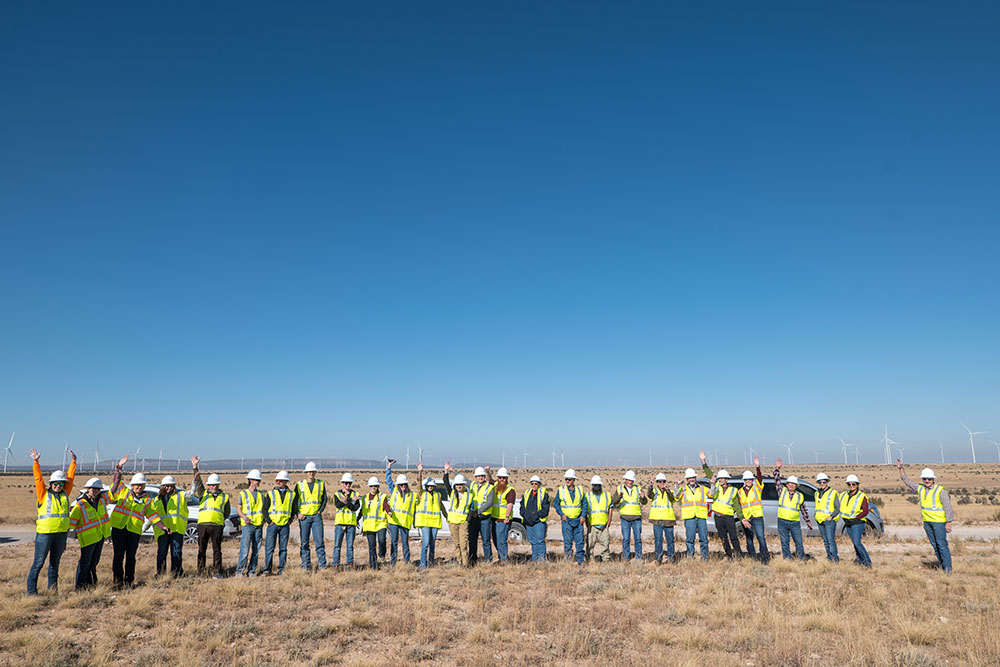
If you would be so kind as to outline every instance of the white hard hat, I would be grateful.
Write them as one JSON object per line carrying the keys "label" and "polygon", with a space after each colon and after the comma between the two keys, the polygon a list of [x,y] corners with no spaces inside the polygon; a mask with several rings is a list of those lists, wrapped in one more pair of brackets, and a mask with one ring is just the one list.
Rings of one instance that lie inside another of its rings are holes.
{"label": "white hard hat", "polygon": [[573,479],[573,480],[577,479],[576,472],[572,469],[567,469],[564,475],[564,479]]}
{"label": "white hard hat", "polygon": [[378,486],[381,484],[376,476],[371,476],[368,481],[368,485],[369,487],[374,486]]}
{"label": "white hard hat", "polygon": [[219,475],[215,473],[209,475],[207,480],[206,485],[221,485],[221,479]]}
{"label": "white hard hat", "polygon": [[310,461],[305,465],[304,472],[317,472],[318,470],[316,465],[315,462]]}
{"label": "white hard hat", "polygon": [[858,477],[854,474],[849,474],[846,478],[846,483],[856,483],[860,484],[860,481]]}
{"label": "white hard hat", "polygon": [[590,480],[591,485],[602,485],[603,487],[603,482],[601,477],[599,476],[595,476]]}
{"label": "white hard hat", "polygon": [[50,474],[49,483],[58,482],[67,482],[68,480],[65,474],[62,470],[57,470]]}
{"label": "white hard hat", "polygon": [[408,477],[404,474],[400,474],[396,477],[395,484],[400,485],[408,484]]}
{"label": "white hard hat", "polygon": [[792,475],[786,479],[786,483],[798,484],[799,482],[798,478],[796,476]]}
{"label": "white hard hat", "polygon": [[98,477],[94,477],[89,479],[87,483],[82,488],[93,488],[102,489],[103,485],[102,481]]}
{"label": "white hard hat", "polygon": [[469,481],[461,474],[457,474],[453,482],[453,485],[466,485]]}
{"label": "white hard hat", "polygon": [[655,481],[667,481],[667,477],[664,473],[660,472],[655,477]]}
{"label": "white hard hat", "polygon": [[716,475],[717,479],[730,479],[731,477],[730,473],[725,469],[721,469]]}
{"label": "white hard hat", "polygon": [[434,479],[430,477],[428,477],[424,479],[423,484],[424,487],[432,486],[436,486],[436,483]]}
{"label": "white hard hat", "polygon": [[633,481],[633,483],[636,479],[636,475],[634,471],[633,470],[629,470],[623,475],[623,479],[629,481]]}
{"label": "white hard hat", "polygon": [[275,481],[290,481],[290,477],[288,472],[284,470],[280,470],[275,476]]}
{"label": "white hard hat", "polygon": [[537,482],[541,483],[541,478],[537,475],[532,475],[530,479],[529,478],[529,483],[533,482]]}
{"label": "white hard hat", "polygon": [[694,478],[698,476],[693,468],[687,468],[685,472],[685,478]]}
{"label": "white hard hat", "polygon": [[935,478],[935,474],[933,470],[929,468],[922,469],[921,476],[922,479],[927,478]]}
{"label": "white hard hat", "polygon": [[344,473],[342,476],[340,481],[343,483],[352,483],[354,482],[353,475],[350,473]]}
{"label": "white hard hat", "polygon": [[509,477],[509,475],[508,470],[504,467],[500,467],[497,471],[497,477]]}
{"label": "white hard hat", "polygon": [[135,473],[132,477],[130,481],[129,485],[141,485],[145,486],[147,482],[145,475],[142,473]]}
{"label": "white hard hat", "polygon": [[246,479],[251,480],[255,480],[259,481],[263,479],[262,478],[260,471],[256,469],[252,469],[246,474]]}
{"label": "white hard hat", "polygon": [[161,482],[161,486],[168,485],[176,485],[174,477],[170,475],[167,475],[162,478]]}
{"label": "white hard hat", "polygon": [[822,481],[829,481],[829,476],[822,472],[818,474],[817,473],[816,480],[817,482]]}
{"label": "white hard hat", "polygon": [[755,479],[755,475],[749,470],[746,470],[742,475],[742,479],[745,480],[751,480]]}
{"label": "white hard hat", "polygon": [[477,467],[474,472],[474,476],[485,476],[486,472],[484,468],[482,467]]}

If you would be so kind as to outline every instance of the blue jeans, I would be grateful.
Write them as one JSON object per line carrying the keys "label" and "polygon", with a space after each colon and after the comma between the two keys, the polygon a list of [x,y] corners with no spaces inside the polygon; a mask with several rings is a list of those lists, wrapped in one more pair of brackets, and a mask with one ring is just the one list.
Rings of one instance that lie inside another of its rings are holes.
{"label": "blue jeans", "polygon": [[657,562],[661,563],[664,551],[664,539],[666,542],[666,551],[668,559],[673,560],[675,556],[674,545],[674,527],[654,524],[653,526],[654,546],[654,557]]}
{"label": "blue jeans", "polygon": [[635,558],[642,560],[641,523],[641,518],[630,520],[625,518],[621,518],[621,524],[623,551],[623,560],[627,561],[631,559],[630,536],[634,544]]}
{"label": "blue jeans", "polygon": [[158,576],[166,572],[166,564],[168,551],[170,556],[170,568],[172,576],[180,576],[183,574],[182,565],[182,559],[184,536],[184,532],[173,532],[170,534],[161,534],[157,539],[157,545],[156,568]]}
{"label": "blue jeans", "polygon": [[778,534],[781,542],[782,557],[789,560],[792,556],[790,548],[790,537],[794,542],[796,550],[796,556],[801,560],[805,560],[805,554],[802,541],[802,534],[800,521],[795,521],[778,518],[777,523]]}
{"label": "blue jeans", "polygon": [[384,558],[386,549],[386,529],[382,528],[374,532],[368,532],[364,533],[368,541],[369,569],[377,569],[378,565],[378,560],[380,557]]}
{"label": "blue jeans", "polygon": [[32,595],[37,594],[37,580],[42,567],[47,557],[49,561],[48,576],[48,588],[57,590],[60,559],[65,549],[68,532],[60,533],[36,533],[34,553],[34,560],[29,572],[27,580],[27,593]]}
{"label": "blue jeans", "polygon": [[546,560],[546,549],[545,540],[546,536],[547,522],[539,522],[533,525],[525,526],[528,534],[529,543],[531,544],[531,557],[533,562],[542,562]]}
{"label": "blue jeans", "polygon": [[493,532],[497,549],[498,562],[506,562],[508,558],[508,541],[509,525],[499,520],[494,520],[493,525]]}
{"label": "blue jeans", "polygon": [[408,529],[390,523],[388,526],[391,544],[390,551],[390,564],[395,565],[397,561],[398,546],[401,542],[402,548],[403,563],[410,563],[410,551],[408,541]]}
{"label": "blue jeans", "polygon": [[707,529],[707,519],[701,518],[684,519],[686,538],[686,552],[688,556],[694,556],[694,550],[695,533],[697,533],[699,541],[701,559],[706,562],[709,558],[708,538]]}
{"label": "blue jeans", "polygon": [[424,526],[420,528],[421,534],[421,546],[420,569],[425,569],[434,562],[435,556],[435,544],[437,535],[439,528]]}
{"label": "blue jeans", "polygon": [[833,562],[839,562],[839,555],[836,540],[836,533],[837,519],[829,519],[818,525],[820,533],[823,539],[827,559]]}
{"label": "blue jeans", "polygon": [[[744,526],[743,529],[746,540],[746,546],[748,555],[752,558],[758,557],[761,562],[765,564],[769,562],[769,554],[765,538],[763,517],[753,517],[747,520],[751,523],[750,529]],[[759,550],[759,554],[755,551],[754,542],[755,536]]]}
{"label": "blue jeans", "polygon": [[307,570],[311,568],[309,540],[311,535],[315,544],[316,556],[319,569],[325,569],[327,565],[325,550],[323,521],[320,514],[308,515],[299,521],[300,533],[300,552],[302,568]]}
{"label": "blue jeans", "polygon": [[103,548],[104,541],[103,539],[81,548],[80,557],[76,573],[76,587],[78,590],[96,586],[98,582],[96,571],[100,560]]}
{"label": "blue jeans", "polygon": [[561,520],[562,532],[562,536],[564,543],[564,552],[567,560],[572,560],[574,543],[576,548],[576,563],[583,564],[585,560],[584,530],[581,518]]}
{"label": "blue jeans", "polygon": [[278,526],[272,523],[267,528],[265,544],[265,561],[264,570],[267,572],[272,572],[273,557],[276,541],[279,549],[279,560],[277,574],[281,574],[285,567],[287,552],[287,547],[290,531],[290,523],[283,526]]}
{"label": "blue jeans", "polygon": [[865,567],[871,568],[872,563],[868,553],[862,543],[862,537],[865,526],[864,521],[855,525],[850,525],[846,527],[848,534],[853,542],[856,553],[856,558],[855,562]]}
{"label": "blue jeans", "polygon": [[470,557],[470,563],[474,563],[478,561],[477,552],[477,529],[483,546],[483,560],[488,563],[492,558],[492,547],[491,542],[493,521],[492,517],[487,517],[477,516],[476,519],[470,520],[470,535],[469,539]]}
{"label": "blue jeans", "polygon": [[924,521],[924,528],[930,542],[935,551],[939,564],[944,571],[950,573],[952,569],[951,555],[947,539],[947,534],[944,522],[930,522]]}
{"label": "blue jeans", "polygon": [[334,545],[332,559],[335,566],[340,566],[341,545],[345,537],[347,542],[346,547],[346,563],[348,566],[353,565],[354,559],[354,544],[356,533],[356,525],[342,525],[338,524],[335,527]]}
{"label": "blue jeans", "polygon": [[259,553],[263,538],[263,526],[248,525],[242,526],[241,533],[241,541],[237,567],[237,573],[240,574],[246,573],[251,575],[255,573],[257,569],[259,560]]}

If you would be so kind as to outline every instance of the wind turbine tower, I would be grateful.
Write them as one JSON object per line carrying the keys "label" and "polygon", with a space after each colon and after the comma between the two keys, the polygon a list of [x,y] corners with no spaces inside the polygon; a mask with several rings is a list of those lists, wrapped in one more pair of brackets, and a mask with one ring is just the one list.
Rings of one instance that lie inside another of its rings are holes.
{"label": "wind turbine tower", "polygon": [[969,439],[972,456],[972,463],[976,464],[976,457],[974,445],[974,435],[983,434],[988,433],[984,431],[972,431],[968,426],[961,422],[963,427],[968,431],[969,435]]}
{"label": "wind turbine tower", "polygon": [[784,446],[787,451],[788,463],[791,464],[793,463],[792,456],[792,448],[794,444],[794,441],[782,446]]}
{"label": "wind turbine tower", "polygon": [[885,462],[887,464],[891,464],[892,456],[892,445],[898,445],[899,443],[889,438],[887,431],[887,424],[884,428],[884,433],[881,441],[884,446]]}
{"label": "wind turbine tower", "polygon": [[[943,464],[945,463],[945,459],[944,454],[946,450],[943,446],[943,445],[940,440],[939,442],[939,446],[941,459],[941,463]],[[1000,457],[1000,449],[998,449],[998,457]]]}
{"label": "wind turbine tower", "polygon": [[4,465],[4,474],[7,470],[8,457],[14,458],[13,454],[11,450],[14,437],[14,433],[13,431],[8,445],[5,450]]}

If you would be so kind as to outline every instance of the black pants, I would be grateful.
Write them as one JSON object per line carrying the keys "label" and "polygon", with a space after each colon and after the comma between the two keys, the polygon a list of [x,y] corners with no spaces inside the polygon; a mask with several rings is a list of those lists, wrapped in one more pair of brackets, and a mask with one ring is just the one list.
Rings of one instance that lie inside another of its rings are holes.
{"label": "black pants", "polygon": [[480,537],[481,527],[481,523],[477,515],[470,515],[468,519],[469,527],[469,565],[471,566],[477,563],[478,541]]}
{"label": "black pants", "polygon": [[98,582],[97,575],[97,568],[103,550],[104,540],[102,539],[92,544],[81,548],[79,561],[76,576],[76,589],[83,589],[96,586]]}
{"label": "black pants", "polygon": [[223,526],[215,524],[197,524],[198,536],[198,544],[197,567],[199,574],[204,574],[206,567],[206,561],[207,551],[210,541],[213,549],[213,568],[218,574],[222,574],[223,570],[222,559],[222,549],[221,545],[223,534]]}
{"label": "black pants", "polygon": [[157,546],[156,569],[158,575],[163,574],[166,570],[167,554],[169,550],[171,565],[170,569],[173,576],[180,576],[183,574],[182,565],[182,552],[184,537],[184,533],[174,532],[168,535],[162,533],[157,539]]}
{"label": "black pants", "polygon": [[369,564],[370,569],[377,569],[379,557],[384,559],[386,554],[386,535],[387,529],[383,528],[375,532],[368,532],[364,533],[368,542]]}
{"label": "black pants", "polygon": [[714,516],[717,532],[722,542],[727,557],[732,557],[734,552],[739,556],[743,556],[742,548],[739,541],[735,517],[715,513]]}
{"label": "black pants", "polygon": [[123,584],[128,585],[134,584],[136,554],[140,539],[140,535],[123,528],[111,528],[111,535],[113,550],[113,557],[112,568],[114,585],[119,586]]}

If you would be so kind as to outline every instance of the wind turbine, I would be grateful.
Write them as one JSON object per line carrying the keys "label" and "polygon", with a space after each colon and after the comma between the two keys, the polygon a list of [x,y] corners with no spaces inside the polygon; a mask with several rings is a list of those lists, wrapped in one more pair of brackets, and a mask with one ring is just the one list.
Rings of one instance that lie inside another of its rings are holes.
{"label": "wind turbine", "polygon": [[973,436],[979,434],[984,434],[988,432],[982,431],[972,431],[964,422],[960,422],[964,428],[968,431],[969,435],[970,448],[972,453],[972,463],[976,464],[976,458],[974,444],[974,440]]}
{"label": "wind turbine", "polygon": [[13,431],[8,445],[5,450],[4,465],[4,473],[7,474],[7,469],[8,457],[14,458],[13,454],[11,450],[14,437],[15,433]]}
{"label": "wind turbine", "polygon": [[898,445],[899,443],[889,438],[887,431],[887,424],[884,428],[884,432],[882,440],[880,442],[884,445],[885,461],[886,464],[890,464],[892,456],[892,445]]}
{"label": "wind turbine", "polygon": [[992,441],[991,442],[993,444],[997,447],[998,455],[998,461],[1000,461],[1000,442]]}
{"label": "wind turbine", "polygon": [[524,449],[523,450],[523,455],[522,464],[524,468],[527,468],[527,452],[526,448]]}
{"label": "wind turbine", "polygon": [[856,445],[855,447],[855,451],[854,451],[856,463],[856,465],[858,465],[860,461],[859,456],[859,449]]}
{"label": "wind turbine", "polygon": [[812,450],[814,454],[815,458],[815,463],[818,464],[819,462],[819,458],[820,452],[816,450]]}
{"label": "wind turbine", "polygon": [[502,451],[501,456],[501,466],[504,467],[505,467],[505,452]]}
{"label": "wind turbine", "polygon": [[163,457],[162,446],[159,451],[158,468],[158,473],[161,472],[162,464],[162,459]]}
{"label": "wind turbine", "polygon": [[422,455],[423,449],[422,451],[422,446],[418,445],[418,463],[422,465]]}
{"label": "wind turbine", "polygon": [[[939,440],[939,446],[941,459],[941,463],[944,464],[945,462],[944,453],[946,450],[943,446],[943,445]],[[1000,448],[998,448],[998,457],[1000,457]]]}
{"label": "wind turbine", "polygon": [[787,453],[788,463],[791,464],[793,463],[792,457],[792,453],[791,451],[794,444],[794,441],[782,446],[786,447]]}
{"label": "wind turbine", "polygon": [[99,451],[99,439],[96,445],[94,463],[94,473],[97,473],[100,458]]}
{"label": "wind turbine", "polygon": [[408,443],[406,446],[405,465],[405,469],[407,470],[409,469],[410,459],[410,446]]}
{"label": "wind turbine", "polygon": [[848,465],[848,455],[847,448],[852,446],[857,448],[857,445],[851,444],[844,441],[842,437],[839,438],[842,444],[842,451],[844,458],[844,463]]}
{"label": "wind turbine", "polygon": [[62,470],[66,470],[66,457],[68,450],[68,443],[66,443],[64,447],[64,450],[62,462]]}
{"label": "wind turbine", "polygon": [[565,467],[565,451],[562,451],[561,454],[561,467]]}
{"label": "wind turbine", "polygon": [[556,457],[557,455],[555,450],[553,446],[552,455],[552,468],[555,469],[556,467]]}
{"label": "wind turbine", "polygon": [[896,449],[899,453],[898,457],[902,460],[903,458],[903,453],[905,449],[906,448],[901,446]]}
{"label": "wind turbine", "polygon": [[138,445],[136,450],[133,468],[133,472],[136,472],[138,465],[139,457],[139,453],[142,445]]}

